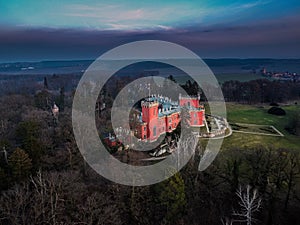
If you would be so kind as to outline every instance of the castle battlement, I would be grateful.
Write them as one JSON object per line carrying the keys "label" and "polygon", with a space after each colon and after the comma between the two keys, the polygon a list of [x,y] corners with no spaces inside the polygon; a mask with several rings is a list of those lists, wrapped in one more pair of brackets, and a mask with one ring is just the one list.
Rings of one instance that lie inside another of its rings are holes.
{"label": "castle battlement", "polygon": [[193,96],[187,95],[182,95],[180,92],[179,96],[179,100],[182,99],[196,99],[200,100],[201,95],[200,94],[199,92],[198,95],[191,95]]}
{"label": "castle battlement", "polygon": [[157,106],[160,104],[156,101],[149,101],[151,102],[147,101],[142,101],[141,104],[142,107],[148,108],[156,106]]}

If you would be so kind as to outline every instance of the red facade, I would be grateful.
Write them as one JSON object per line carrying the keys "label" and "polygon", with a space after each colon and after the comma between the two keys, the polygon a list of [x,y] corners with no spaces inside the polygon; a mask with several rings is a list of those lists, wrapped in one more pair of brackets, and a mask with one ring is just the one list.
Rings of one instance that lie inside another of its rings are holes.
{"label": "red facade", "polygon": [[140,123],[138,128],[139,130],[139,139],[147,141],[153,141],[157,140],[160,135],[167,132],[171,132],[176,129],[180,121],[180,108],[184,106],[189,110],[190,116],[190,126],[195,127],[199,127],[204,126],[205,115],[205,111],[203,106],[199,102],[200,97],[183,97],[179,96],[179,102],[172,102],[167,98],[152,96],[141,103],[142,110]]}
{"label": "red facade", "polygon": [[116,138],[114,137],[116,136],[109,136],[104,139],[104,140],[107,146],[112,147],[113,147],[117,146],[118,142]]}

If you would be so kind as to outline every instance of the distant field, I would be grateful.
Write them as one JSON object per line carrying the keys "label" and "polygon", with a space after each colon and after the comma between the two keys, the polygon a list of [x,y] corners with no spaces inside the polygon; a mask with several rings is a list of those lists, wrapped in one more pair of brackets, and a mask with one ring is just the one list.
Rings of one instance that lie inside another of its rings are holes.
{"label": "distant field", "polygon": [[263,77],[258,74],[249,73],[246,73],[242,74],[215,74],[216,77],[219,82],[219,83],[223,83],[230,80],[237,80],[241,82],[246,82],[252,80],[262,79],[265,77]]}
{"label": "distant field", "polygon": [[271,125],[278,129],[285,137],[277,137],[261,135],[254,134],[238,133],[234,133],[229,137],[224,139],[222,149],[234,147],[252,147],[256,145],[260,145],[269,147],[280,148],[287,148],[291,149],[300,150],[300,137],[295,136],[290,134],[284,129],[288,122],[289,118],[294,111],[300,110],[300,106],[293,105],[287,106],[281,106],[287,112],[287,116],[277,116],[268,114],[267,110],[271,107],[267,106],[260,107],[256,106],[244,105],[232,103],[227,103],[227,118],[230,123],[258,124],[263,125]]}
{"label": "distant field", "polygon": [[[246,82],[252,80],[262,79],[265,78],[261,76],[258,74],[248,73],[234,74],[236,73],[229,74],[231,73],[227,73],[225,74],[215,74],[216,77],[219,82],[219,83],[223,83],[227,81],[233,80],[237,80],[241,82]],[[191,79],[187,76],[179,75],[175,77],[175,78],[177,82],[183,84],[189,79]]]}

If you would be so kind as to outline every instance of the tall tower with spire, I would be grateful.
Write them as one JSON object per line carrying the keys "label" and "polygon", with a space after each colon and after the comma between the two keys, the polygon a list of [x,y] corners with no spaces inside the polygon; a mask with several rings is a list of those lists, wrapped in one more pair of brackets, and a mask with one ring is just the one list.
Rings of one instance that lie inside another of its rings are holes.
{"label": "tall tower with spire", "polygon": [[59,107],[54,103],[54,104],[52,108],[52,112],[55,117],[59,114]]}

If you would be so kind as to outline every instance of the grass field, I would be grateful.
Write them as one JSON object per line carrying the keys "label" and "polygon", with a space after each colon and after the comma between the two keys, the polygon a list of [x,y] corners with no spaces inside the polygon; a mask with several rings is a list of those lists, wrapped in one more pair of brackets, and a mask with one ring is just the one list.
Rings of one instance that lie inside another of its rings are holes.
{"label": "grass field", "polygon": [[253,124],[235,123],[230,123],[230,125],[233,131],[236,132],[246,133],[255,134],[267,135],[276,136],[285,136],[280,133],[282,132],[277,131],[275,127],[271,125],[261,125]]}
{"label": "grass field", "polygon": [[285,137],[278,137],[268,136],[253,134],[237,133],[233,133],[232,136],[225,138],[223,143],[222,148],[223,149],[234,147],[236,148],[241,147],[253,147],[257,145],[261,145],[272,148],[284,148],[295,149],[300,150],[300,137],[295,136],[290,134],[283,128],[287,125],[292,114],[297,111],[300,110],[300,106],[293,105],[287,106],[281,106],[286,111],[287,115],[283,116],[277,116],[268,114],[267,110],[271,107],[266,105],[264,106],[256,106],[244,105],[232,103],[226,103],[227,109],[227,118],[230,123],[241,123],[250,124],[267,125],[271,125],[278,129]]}

